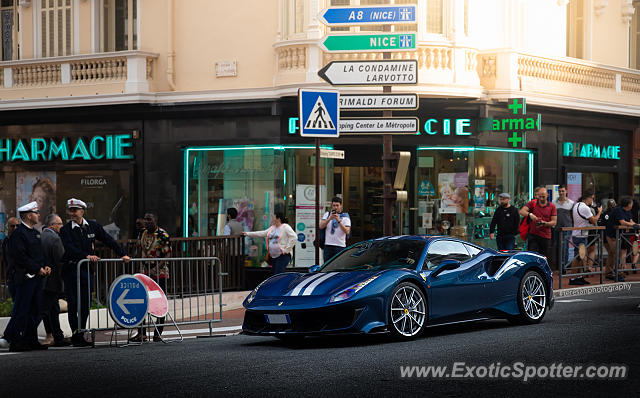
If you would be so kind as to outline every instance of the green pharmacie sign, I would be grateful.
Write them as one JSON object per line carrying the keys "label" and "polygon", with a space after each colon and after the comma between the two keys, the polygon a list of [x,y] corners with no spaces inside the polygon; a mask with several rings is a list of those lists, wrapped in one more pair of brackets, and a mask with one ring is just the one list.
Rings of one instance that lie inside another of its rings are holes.
{"label": "green pharmacie sign", "polygon": [[589,144],[566,142],[564,142],[562,146],[563,156],[568,157],[589,158],[594,159],[611,159],[620,160],[620,146],[604,146]]}
{"label": "green pharmacie sign", "polygon": [[62,161],[77,160],[118,160],[133,159],[133,154],[128,153],[133,146],[131,132],[126,134],[104,135],[98,135],[91,138],[84,138],[72,139],[66,138],[58,139],[54,138],[8,139],[0,139],[0,162],[11,162],[22,161],[27,162],[64,160]]}

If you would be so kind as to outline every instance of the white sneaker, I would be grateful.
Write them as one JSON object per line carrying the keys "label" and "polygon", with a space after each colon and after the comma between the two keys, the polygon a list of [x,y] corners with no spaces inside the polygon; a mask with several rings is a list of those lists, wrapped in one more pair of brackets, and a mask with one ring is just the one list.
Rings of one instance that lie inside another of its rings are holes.
{"label": "white sneaker", "polygon": [[0,338],[0,348],[9,348],[10,343],[5,339],[4,338]]}

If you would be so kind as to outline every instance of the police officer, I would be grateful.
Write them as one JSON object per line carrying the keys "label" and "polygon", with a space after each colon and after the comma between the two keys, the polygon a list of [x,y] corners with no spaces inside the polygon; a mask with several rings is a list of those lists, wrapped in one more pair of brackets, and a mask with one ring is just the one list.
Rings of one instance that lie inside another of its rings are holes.
{"label": "police officer", "polygon": [[[21,224],[17,217],[10,217],[7,221],[6,229],[7,235],[2,242],[2,254],[5,270],[5,279],[9,293],[14,304],[15,304],[15,287],[13,283],[13,267],[8,245],[10,237],[15,229]],[[0,340],[0,348],[9,348],[9,343],[6,329],[3,336]]]}
{"label": "police officer", "polygon": [[[73,333],[71,341],[76,348],[90,345],[78,330],[85,328],[86,322],[89,315],[89,298],[93,282],[93,276],[86,266],[80,269],[80,275],[77,274],[77,265],[79,261],[86,259],[96,263],[100,258],[95,255],[94,244],[97,239],[113,250],[127,263],[130,259],[124,250],[97,222],[87,220],[83,217],[86,209],[86,203],[78,199],[72,198],[67,201],[68,213],[70,221],[60,229],[60,236],[64,245],[65,253],[63,259],[68,265],[64,275],[65,290],[68,300],[68,320]],[[78,298],[80,301],[80,320],[78,320],[77,313]],[[77,291],[77,281],[80,277],[80,292]]]}
{"label": "police officer", "polygon": [[22,221],[13,233],[9,243],[9,250],[13,262],[15,294],[16,300],[13,313],[7,329],[7,336],[10,343],[9,351],[27,351],[35,349],[47,349],[48,347],[39,343],[37,337],[37,327],[40,321],[39,307],[42,290],[42,278],[51,272],[51,268],[45,265],[45,259],[41,243],[40,232],[33,227],[39,222],[39,212],[37,202],[32,202],[17,209]]}

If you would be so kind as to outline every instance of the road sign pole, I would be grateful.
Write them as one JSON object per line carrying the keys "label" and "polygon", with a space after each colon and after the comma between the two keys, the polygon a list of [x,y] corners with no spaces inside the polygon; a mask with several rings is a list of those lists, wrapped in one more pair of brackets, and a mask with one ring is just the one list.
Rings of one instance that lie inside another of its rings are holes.
{"label": "road sign pole", "polygon": [[320,174],[319,170],[320,166],[320,147],[319,138],[315,138],[315,146],[316,144],[315,153],[315,207],[316,205],[315,214],[315,265],[320,265],[319,251],[320,253],[319,240],[319,229],[320,217],[319,213],[320,205],[320,185],[319,180]]}
{"label": "road sign pole", "polygon": [[[393,235],[392,227],[394,198],[392,186],[393,182],[392,154],[393,150],[393,142],[391,134],[385,134],[383,137],[383,195],[384,202],[383,211],[383,233],[385,236],[389,236]],[[385,85],[383,88],[383,93],[391,93],[392,89],[392,85]],[[392,117],[393,113],[390,109],[383,111],[383,117]],[[386,24],[382,27],[384,32],[391,32],[391,25]],[[383,59],[391,59],[391,53],[385,52],[383,55]],[[390,3],[390,0],[387,0],[386,3]]]}

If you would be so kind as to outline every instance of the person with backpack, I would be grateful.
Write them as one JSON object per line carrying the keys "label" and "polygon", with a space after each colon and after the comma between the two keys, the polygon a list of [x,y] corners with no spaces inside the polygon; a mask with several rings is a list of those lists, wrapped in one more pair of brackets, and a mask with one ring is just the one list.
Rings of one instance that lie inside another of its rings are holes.
{"label": "person with backpack", "polygon": [[[579,200],[573,207],[572,212],[573,222],[573,226],[577,228],[583,228],[597,226],[600,217],[602,213],[602,206],[598,206],[596,214],[592,214],[591,207],[595,200],[594,190],[587,189]],[[576,274],[580,268],[588,272],[589,264],[594,264],[595,252],[595,245],[588,246],[589,238],[589,231],[585,230],[574,230],[572,233],[572,243],[574,247],[574,258],[571,264],[572,269]],[[585,285],[590,283],[582,277],[575,277],[570,279],[569,285]],[[586,257],[582,260],[579,254],[582,247],[587,247]]]}
{"label": "person with backpack", "polygon": [[557,211],[555,205],[548,201],[548,192],[544,186],[539,186],[533,190],[536,198],[530,201],[520,209],[520,215],[530,219],[528,232],[526,236],[527,246],[527,250],[536,252],[548,258],[549,256],[549,249],[551,238],[551,228],[555,226],[557,222]]}
{"label": "person with backpack", "polygon": [[348,213],[343,212],[342,199],[339,197],[332,197],[332,208],[331,212],[325,212],[319,225],[319,230],[325,230],[325,239],[323,255],[323,259],[325,263],[330,259],[342,251],[346,246],[346,240],[351,230],[351,221]]}
{"label": "person with backpack", "polygon": [[[634,223],[631,211],[633,206],[633,201],[631,197],[625,196],[620,198],[620,204],[613,210],[609,219],[605,233],[608,244],[610,248],[613,248],[613,253],[615,253],[616,243],[616,232],[615,227],[633,227],[634,229],[638,229],[638,225]],[[631,250],[631,245],[624,239],[622,239],[620,249],[620,257],[622,264],[626,263],[626,259],[628,251]],[[605,277],[610,280],[616,280],[616,276],[614,270],[614,263],[609,264],[609,261],[605,270]],[[617,281],[621,282],[625,280],[624,276],[620,274],[618,276]]]}

